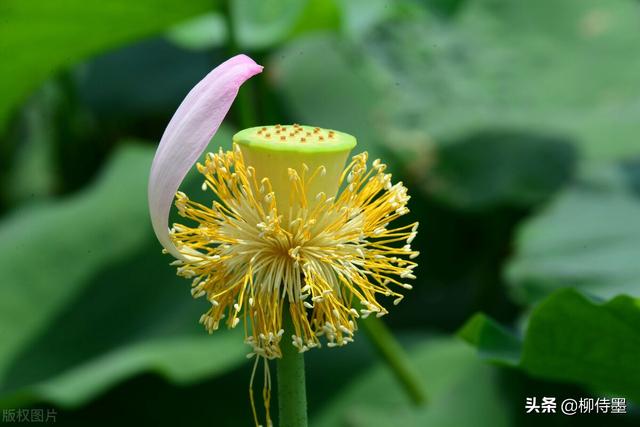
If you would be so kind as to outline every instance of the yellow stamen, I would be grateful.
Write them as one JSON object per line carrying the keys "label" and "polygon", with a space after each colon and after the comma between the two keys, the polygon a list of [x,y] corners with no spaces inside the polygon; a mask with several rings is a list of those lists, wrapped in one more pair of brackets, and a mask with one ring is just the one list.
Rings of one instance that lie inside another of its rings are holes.
{"label": "yellow stamen", "polygon": [[410,259],[417,253],[404,243],[414,238],[417,223],[389,229],[389,223],[407,212],[406,204],[409,199],[403,184],[392,185],[383,165],[367,170],[365,153],[355,156],[342,175],[340,182],[346,188],[336,199],[330,200],[320,193],[317,198],[323,201],[310,208],[306,202],[306,184],[318,174],[318,169],[305,180],[293,172],[291,193],[299,206],[287,222],[276,208],[276,196],[269,192],[269,181],[258,181],[246,166],[237,146],[234,151],[209,155],[204,165],[198,164],[198,169],[205,177],[207,187],[220,199],[210,208],[192,201],[182,193],[177,194],[176,204],[181,215],[194,221],[194,228],[176,223],[171,234],[177,247],[191,258],[189,262],[181,262],[177,274],[193,279],[193,296],[206,296],[213,304],[201,321],[209,331],[215,330],[226,315],[227,326],[235,327],[242,318],[246,318],[246,341],[257,355],[271,359],[280,356],[282,298],[288,298],[296,333],[290,338],[301,352],[320,345],[320,336],[331,346],[350,343],[359,316],[380,315],[388,313],[377,300],[378,295],[401,298],[400,290],[409,287],[403,279],[414,277],[412,271],[417,264]]}
{"label": "yellow stamen", "polygon": [[[393,184],[384,164],[377,160],[368,169],[366,152],[356,155],[342,172],[335,174],[337,182],[325,182],[328,167],[335,171],[335,165],[293,165],[288,170],[287,188],[280,184],[275,192],[270,179],[258,174],[257,170],[265,170],[265,165],[247,165],[242,149],[235,143],[233,150],[207,155],[204,164],[198,164],[197,169],[205,178],[203,189],[211,190],[217,200],[207,206],[193,201],[179,191],[175,203],[180,215],[192,221],[194,226],[175,224],[171,231],[171,238],[178,249],[187,256],[188,261],[177,261],[178,275],[192,279],[192,294],[196,297],[206,297],[212,306],[199,320],[210,333],[223,321],[232,329],[243,321],[246,343],[252,347],[250,356],[257,356],[252,377],[252,384],[259,358],[265,360],[281,357],[280,343],[283,338],[282,309],[288,305],[294,329],[287,337],[300,352],[325,344],[329,347],[345,345],[352,341],[359,317],[380,316],[388,313],[379,300],[390,297],[395,305],[403,299],[402,290],[411,288],[405,280],[415,278],[413,271],[417,264],[412,260],[419,254],[409,247],[417,232],[417,223],[393,228],[390,223],[408,212],[407,203],[410,197],[402,183]],[[265,365],[265,404],[268,412],[270,377]],[[336,196],[337,188],[344,189]]]}

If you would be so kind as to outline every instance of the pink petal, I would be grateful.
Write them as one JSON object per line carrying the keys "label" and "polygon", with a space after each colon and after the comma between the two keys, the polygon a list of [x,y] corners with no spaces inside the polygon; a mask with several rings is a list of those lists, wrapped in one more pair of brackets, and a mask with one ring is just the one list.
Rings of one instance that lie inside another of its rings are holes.
{"label": "pink petal", "polygon": [[155,155],[150,172],[148,191],[148,200],[152,224],[157,237],[164,248],[177,258],[184,258],[169,239],[168,218],[175,194],[187,173],[198,159],[218,129],[238,93],[239,88],[247,79],[261,72],[263,68],[246,55],[238,55],[221,64],[212,71],[192,89],[180,105],[166,128]]}

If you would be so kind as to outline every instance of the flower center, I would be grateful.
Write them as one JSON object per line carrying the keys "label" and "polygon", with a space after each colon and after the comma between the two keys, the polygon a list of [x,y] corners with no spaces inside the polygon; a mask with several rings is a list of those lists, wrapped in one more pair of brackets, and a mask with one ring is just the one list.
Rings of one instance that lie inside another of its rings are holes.
{"label": "flower center", "polygon": [[355,137],[342,132],[314,127],[295,124],[291,125],[277,125],[248,128],[234,135],[234,141],[246,147],[252,147],[271,151],[312,153],[317,152],[332,152],[350,150],[356,145]]}
{"label": "flower center", "polygon": [[[233,140],[239,147],[247,165],[254,168],[259,179],[268,178],[280,212],[289,220],[289,209],[298,207],[313,208],[320,200],[335,196],[338,191],[341,174],[350,152],[356,145],[355,137],[342,132],[294,124],[256,127],[245,129],[234,135]],[[304,183],[304,197],[293,197],[297,187],[296,178]]]}

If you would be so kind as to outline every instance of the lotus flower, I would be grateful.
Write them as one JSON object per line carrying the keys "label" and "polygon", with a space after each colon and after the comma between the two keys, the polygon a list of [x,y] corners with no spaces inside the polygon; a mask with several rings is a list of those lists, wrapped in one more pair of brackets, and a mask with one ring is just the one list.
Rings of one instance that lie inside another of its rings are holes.
{"label": "lotus flower", "polygon": [[[369,168],[367,152],[355,156],[344,166],[357,141],[353,136],[337,131],[297,125],[260,126],[243,130],[233,137],[233,150],[207,154],[203,163],[197,164],[207,196],[204,202],[197,202],[177,189],[186,173],[200,156],[222,121],[242,83],[263,69],[248,57],[240,55],[232,58],[215,69],[191,91],[175,113],[162,138],[152,166],[149,187],[149,204],[154,231],[165,250],[175,257],[178,274],[191,280],[193,297],[205,297],[211,306],[199,321],[212,333],[224,319],[228,327],[234,328],[243,321],[246,343],[252,347],[249,356],[266,360],[282,357],[281,346],[285,328],[292,344],[300,353],[321,345],[340,346],[352,342],[358,318],[388,313],[380,300],[390,296],[396,305],[404,297],[399,291],[412,288],[405,279],[413,279],[414,259],[419,253],[409,247],[416,234],[418,223],[393,227],[392,222],[409,212],[407,189],[400,183],[393,184],[384,164],[375,159]],[[170,206],[174,198],[177,211],[188,222],[167,227]],[[283,316],[291,320],[289,327],[283,326]]]}

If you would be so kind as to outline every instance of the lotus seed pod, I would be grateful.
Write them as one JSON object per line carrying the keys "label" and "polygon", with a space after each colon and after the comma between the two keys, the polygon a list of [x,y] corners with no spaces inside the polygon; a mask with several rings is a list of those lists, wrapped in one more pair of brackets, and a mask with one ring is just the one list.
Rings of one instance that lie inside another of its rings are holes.
{"label": "lotus seed pod", "polygon": [[[268,178],[279,208],[291,207],[292,191],[291,181],[299,177],[305,184],[305,192],[307,207],[311,209],[318,203],[337,194],[341,175],[350,152],[356,145],[356,138],[348,134],[342,132],[295,124],[255,127],[239,131],[232,139],[239,146],[247,165],[254,167],[258,179]],[[279,209],[286,214],[289,209]]]}

